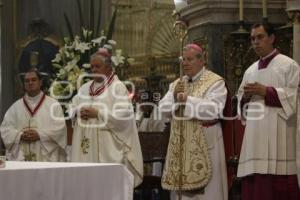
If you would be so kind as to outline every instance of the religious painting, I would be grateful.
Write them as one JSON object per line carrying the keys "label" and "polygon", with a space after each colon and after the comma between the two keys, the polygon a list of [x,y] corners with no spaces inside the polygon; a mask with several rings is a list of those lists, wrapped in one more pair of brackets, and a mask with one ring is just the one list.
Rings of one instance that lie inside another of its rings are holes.
{"label": "religious painting", "polygon": [[56,57],[54,56],[58,53],[59,47],[59,42],[51,33],[49,25],[42,19],[34,19],[29,25],[30,33],[25,40],[21,46],[20,56],[18,66],[19,73],[23,73],[27,71],[31,68],[37,68],[45,78],[44,86],[46,87],[50,85],[50,80],[54,78],[55,76],[51,61]]}

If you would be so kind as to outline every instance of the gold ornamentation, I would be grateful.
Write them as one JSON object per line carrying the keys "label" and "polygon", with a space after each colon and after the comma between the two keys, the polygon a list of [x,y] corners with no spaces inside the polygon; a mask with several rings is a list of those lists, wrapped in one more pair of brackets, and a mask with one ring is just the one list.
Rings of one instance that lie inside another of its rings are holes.
{"label": "gold ornamentation", "polygon": [[295,10],[292,9],[287,11],[289,18],[291,18],[293,22],[293,23],[298,24],[300,23],[300,10],[295,9]]}
{"label": "gold ornamentation", "polygon": [[29,152],[29,153],[24,155],[25,162],[26,161],[37,161],[37,157],[35,153],[31,152]]}
{"label": "gold ornamentation", "polygon": [[83,137],[81,141],[81,147],[83,154],[88,154],[88,150],[90,146],[90,140],[89,142],[90,139],[84,136]]}
{"label": "gold ornamentation", "polygon": [[24,160],[27,161],[37,161],[37,157],[36,153],[32,152],[31,149],[31,142],[29,142],[27,143],[28,147],[26,152],[28,152],[24,154]]}
{"label": "gold ornamentation", "polygon": [[[205,136],[202,126],[197,119],[180,121],[173,119],[171,125],[171,132],[168,150],[168,155],[166,159],[166,167],[165,167],[162,179],[162,184],[163,188],[171,190],[179,190],[181,185],[181,190],[192,190],[204,188],[208,183],[212,175],[212,168]],[[200,79],[192,83],[193,87],[188,90],[189,95],[202,98],[210,86],[223,78],[207,70],[206,69]],[[182,156],[182,181],[180,181],[180,159],[180,153]],[[183,145],[179,148],[180,139]],[[183,126],[181,134],[180,132],[180,126]],[[175,81],[173,86],[174,88],[177,82]]]}

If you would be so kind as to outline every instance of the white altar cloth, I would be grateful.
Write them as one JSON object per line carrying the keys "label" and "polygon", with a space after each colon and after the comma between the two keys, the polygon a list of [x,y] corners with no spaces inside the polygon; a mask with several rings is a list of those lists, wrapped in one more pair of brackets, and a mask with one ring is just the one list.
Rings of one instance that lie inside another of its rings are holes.
{"label": "white altar cloth", "polygon": [[126,167],[120,164],[102,163],[82,163],[46,162],[28,162],[6,161],[6,168],[0,168],[0,200],[132,200],[134,187],[133,179],[133,175],[128,171]]}

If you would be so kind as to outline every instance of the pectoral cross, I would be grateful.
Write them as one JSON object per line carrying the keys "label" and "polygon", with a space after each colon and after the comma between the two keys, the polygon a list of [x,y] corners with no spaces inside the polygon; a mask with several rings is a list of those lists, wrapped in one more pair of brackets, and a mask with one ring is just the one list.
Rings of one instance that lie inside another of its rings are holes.
{"label": "pectoral cross", "polygon": [[89,140],[90,139],[84,136],[83,137],[81,141],[81,147],[83,154],[88,154],[88,150],[90,146]]}
{"label": "pectoral cross", "polygon": [[[37,161],[36,153],[31,152],[31,147],[30,149],[31,143],[32,142],[28,142],[28,153],[24,155],[25,162],[26,161]],[[31,125],[31,116],[28,121],[28,129],[30,129]]]}

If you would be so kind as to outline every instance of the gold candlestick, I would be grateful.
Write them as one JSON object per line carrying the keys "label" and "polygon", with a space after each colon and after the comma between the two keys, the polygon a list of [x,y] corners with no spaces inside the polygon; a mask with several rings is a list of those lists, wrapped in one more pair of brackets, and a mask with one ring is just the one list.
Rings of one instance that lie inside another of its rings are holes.
{"label": "gold candlestick", "polygon": [[267,0],[262,0],[262,7],[263,15],[263,19],[267,19]]}
{"label": "gold candlestick", "polygon": [[243,0],[239,0],[239,20],[242,21],[243,21]]}

